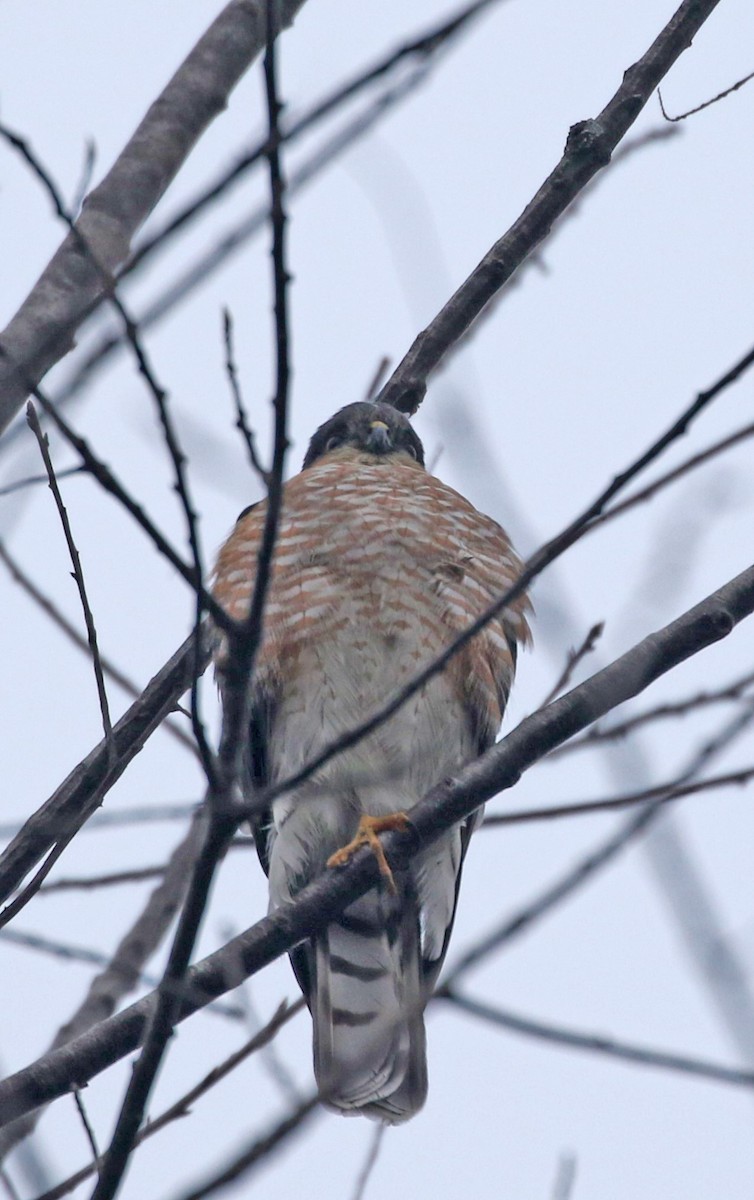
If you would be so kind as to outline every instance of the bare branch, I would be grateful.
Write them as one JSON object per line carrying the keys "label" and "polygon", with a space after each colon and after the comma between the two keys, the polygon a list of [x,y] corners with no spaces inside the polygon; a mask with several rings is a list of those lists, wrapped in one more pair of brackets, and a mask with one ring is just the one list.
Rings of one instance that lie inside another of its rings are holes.
{"label": "bare branch", "polygon": [[87,1115],[86,1110],[81,1093],[81,1089],[74,1087],[73,1094],[76,1106],[89,1143],[93,1158],[96,1162],[99,1157],[99,1152],[95,1136]]}
{"label": "bare branch", "polygon": [[[13,579],[66,636],[80,649],[89,655],[90,651],[89,643],[67,619],[48,596],[44,594],[23,570],[4,544],[0,540],[0,559],[6,566]],[[100,660],[103,673],[134,699],[139,699],[142,690],[106,657],[100,654]],[[163,729],[194,754],[198,751],[195,742],[175,720],[169,717],[163,723]],[[58,479],[66,472],[56,472]],[[3,836],[4,827],[0,827],[0,836]],[[46,482],[47,476],[39,478]],[[75,468],[76,472],[84,468]]]}
{"label": "bare branch", "polygon": [[[644,639],[624,655],[561,698],[530,716],[482,757],[436,787],[411,810],[410,830],[385,835],[383,844],[392,867],[399,870],[418,851],[500,791],[511,787],[525,770],[554,747],[620,703],[636,695],[676,665],[725,636],[754,609],[754,568],[750,568],[666,627]],[[330,923],[354,899],[376,884],[378,869],[374,854],[366,850],[356,853],[346,867],[327,872],[303,889],[292,903],[285,904],[216,953],[186,971],[176,1020],[181,1020]],[[73,1081],[83,1083],[139,1045],[155,998],[149,996],[100,1024],[70,1046],[50,1054],[0,1084],[0,1110],[7,1121],[67,1092]]]}
{"label": "bare branch", "polygon": [[104,732],[106,740],[111,739],[112,727],[102,664],[100,657],[95,624],[88,598],[79,554],[74,541],[69,519],[57,482],[49,450],[49,440],[42,430],[33,404],[29,402],[27,409],[27,420],[39,446],[48,477],[50,489],[53,495],[60,519],[73,568],[73,577],[76,584],[80,599],[87,631],[87,637],[96,683]]}
{"label": "bare branch", "polygon": [[387,1127],[384,1123],[379,1123],[371,1134],[368,1152],[366,1158],[357,1178],[352,1200],[363,1200],[368,1183],[378,1159]]}
{"label": "bare branch", "polygon": [[585,657],[594,650],[596,644],[604,630],[604,622],[599,622],[592,626],[579,648],[569,650],[566,663],[561,674],[539,707],[544,707],[553,700],[565,689],[572,678],[576,668]]}
{"label": "bare branch", "polygon": [[220,1171],[189,1191],[181,1194],[180,1200],[201,1200],[238,1179],[265,1158],[293,1133],[301,1129],[319,1106],[319,1095],[315,1093],[295,1107],[267,1133],[252,1140],[234,1159],[230,1164],[223,1167]]}
{"label": "bare branch", "polygon": [[427,328],[417,338],[377,398],[408,413],[415,412],[423,400],[430,373],[529,254],[543,241],[556,221],[596,173],[610,162],[610,155],[641,112],[656,87],[716,7],[720,0],[685,0],[643,57],[625,72],[621,86],[596,119],[579,122],[571,128],[562,159],[509,231],[496,243]]}
{"label": "bare branch", "polygon": [[640,1046],[595,1034],[582,1033],[559,1026],[537,1021],[476,1000],[452,990],[442,990],[435,994],[441,999],[448,1001],[461,1010],[505,1029],[556,1044],[584,1050],[639,1064],[661,1068],[746,1088],[754,1088],[754,1071],[732,1068],[692,1057]]}
{"label": "bare branch", "polygon": [[588,801],[531,809],[508,814],[495,814],[485,818],[484,827],[489,828],[496,826],[526,823],[612,811],[652,801],[658,801],[663,804],[687,796],[731,786],[744,786],[754,775],[754,766],[696,782],[680,783],[667,783],[624,795]]}
{"label": "bare branch", "polygon": [[754,682],[754,672],[748,672],[732,683],[715,690],[696,693],[684,700],[661,704],[631,717],[621,722],[616,722],[608,726],[596,726],[580,737],[555,750],[545,761],[549,762],[566,754],[592,745],[624,738],[637,729],[658,720],[681,717],[705,707],[722,703],[739,701],[745,698],[746,691]]}
{"label": "bare branch", "polygon": [[[170,1123],[189,1114],[197,1100],[218,1083],[252,1054],[270,1044],[280,1028],[284,1025],[304,1007],[304,1002],[301,998],[292,1005],[283,1002],[270,1020],[239,1049],[215,1067],[198,1083],[167,1109],[146,1124],[140,1129],[135,1141],[136,1147]],[[98,1163],[93,1162],[36,1198],[36,1200],[59,1200],[96,1172]]]}
{"label": "bare branch", "polygon": [[752,72],[712,98],[677,116],[670,116],[666,111],[660,89],[657,90],[658,98],[663,118],[670,123],[680,122],[721,101],[741,88],[754,77],[754,72]]}
{"label": "bare branch", "polygon": [[[0,340],[0,430],[4,429],[47,370],[70,349],[76,328],[107,294],[100,270],[78,253],[79,237],[85,241],[102,270],[112,274],[128,256],[131,238],[165,191],[201,133],[225,106],[229,93],[264,45],[264,0],[231,0],[205,33],[149,111],[106,177],[84,203],[75,238],[69,234],[22,306],[3,333]],[[289,26],[304,0],[281,0],[280,25]]]}
{"label": "bare branch", "polygon": [[262,465],[257,452],[255,435],[249,424],[242,398],[234,352],[233,335],[233,320],[230,312],[226,307],[223,311],[223,325],[225,352],[225,366],[233,397],[237,416],[236,425],[244,440],[252,468],[264,484],[268,486],[269,474]]}
{"label": "bare branch", "polygon": [[[28,819],[21,830],[0,856],[0,901],[6,899],[44,854],[73,828],[77,829],[98,808],[102,798],[113,785],[190,685],[192,675],[193,635],[179,649],[149,684],[140,697],[113,728],[114,755],[111,759],[109,742],[105,739],[78,765],[39,810]],[[209,661],[209,648],[203,645],[202,661]]]}

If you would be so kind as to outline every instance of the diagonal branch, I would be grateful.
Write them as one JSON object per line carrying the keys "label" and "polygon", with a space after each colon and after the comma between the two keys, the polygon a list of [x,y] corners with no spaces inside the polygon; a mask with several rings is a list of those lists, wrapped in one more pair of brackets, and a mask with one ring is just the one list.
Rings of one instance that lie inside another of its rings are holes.
{"label": "diagonal branch", "polygon": [[[215,871],[234,833],[238,818],[233,812],[231,802],[243,760],[245,735],[251,706],[251,684],[257,651],[261,641],[264,609],[271,576],[273,555],[282,505],[289,389],[288,276],[286,257],[285,183],[280,159],[278,130],[281,107],[276,84],[276,24],[274,0],[268,0],[264,67],[270,135],[269,155],[277,376],[273,406],[275,415],[274,445],[263,536],[257,559],[255,584],[248,618],[226,634],[230,643],[222,734],[216,769],[209,774],[208,827],[193,870],[162,982],[117,1120],[111,1143],[103,1159],[92,1200],[112,1200],[119,1188],[144,1117],[156,1076],[168,1045],[181,1003],[180,992],[207,903]],[[199,653],[195,654],[194,687],[197,676]]]}
{"label": "diagonal branch", "polygon": [[[188,873],[196,855],[201,832],[200,818],[195,817],[190,829],[175,848],[161,880],[151,893],[130,927],[121,939],[112,956],[91,981],[86,996],[67,1022],[60,1028],[53,1041],[51,1050],[63,1046],[113,1013],[122,999],[130,993],[142,979],[144,965],[157,950],[171,925],[185,892]],[[0,1158],[4,1157],[19,1142],[33,1132],[42,1111],[31,1113],[4,1129],[0,1135]]]}
{"label": "diagonal branch", "polygon": [[627,1061],[674,1071],[747,1088],[754,1088],[754,1071],[737,1069],[671,1052],[656,1050],[596,1034],[588,1034],[538,1021],[482,1002],[452,990],[442,990],[436,995],[462,1011],[510,1031],[550,1042],[554,1044],[588,1051]]}
{"label": "diagonal branch", "polygon": [[[500,791],[511,787],[525,770],[550,750],[617,705],[633,697],[683,661],[722,638],[754,610],[754,566],[664,628],[648,636],[620,658],[547,707],[531,715],[486,754],[435,788],[412,809],[410,830],[386,835],[384,845],[392,866],[399,870],[414,854]],[[184,980],[184,996],[176,1018],[182,1020],[239,982],[239,977],[253,974],[332,921],[351,902],[375,884],[379,873],[374,855],[367,850],[356,853],[345,868],[327,872],[300,892],[293,902],[285,904],[217,952],[189,969]],[[7,1121],[69,1091],[73,1082],[83,1083],[137,1047],[154,1004],[154,993],[100,1025],[64,1049],[48,1055],[0,1084],[0,1110]]]}
{"label": "diagonal branch", "polygon": [[[98,807],[102,796],[117,780],[151,735],[174,708],[178,698],[191,686],[194,636],[192,634],[182,645],[113,728],[114,753],[111,759],[109,742],[105,739],[77,766],[39,810],[31,816],[0,856],[0,901],[5,900],[46,852],[56,845],[72,826],[80,826]],[[202,663],[209,661],[209,650],[205,643],[202,647]]]}
{"label": "diagonal branch", "polygon": [[39,446],[47,474],[50,488],[52,492],[61,522],[73,569],[72,573],[79,594],[87,632],[88,644],[92,660],[105,738],[109,740],[112,734],[112,726],[104,677],[103,665],[101,660],[93,614],[89,602],[79,554],[73,538],[70,522],[57,481],[49,449],[49,439],[42,431],[36,411],[33,405],[30,401],[27,407],[27,420]]}
{"label": "diagonal branch", "polygon": [[[141,1128],[136,1139],[136,1146],[158,1132],[167,1125],[191,1112],[196,1101],[224,1078],[252,1054],[269,1045],[279,1030],[305,1006],[301,998],[290,1006],[284,1001],[266,1024],[260,1029],[242,1046],[214,1068],[187,1092],[165,1110]],[[36,1198],[36,1200],[60,1200],[97,1171],[99,1162],[94,1161]]]}
{"label": "diagonal branch", "polygon": [[[89,643],[57,607],[49,597],[43,593],[26,573],[0,539],[0,559],[4,564],[12,578],[58,628],[80,649],[87,653],[91,653]],[[141,689],[113,663],[106,656],[100,655],[101,663],[104,674],[120,687],[131,699],[138,699],[141,695]],[[173,718],[167,718],[164,723],[164,730],[196,755],[197,750],[195,742]],[[58,479],[65,473],[56,472]],[[0,826],[0,836],[4,835]]]}
{"label": "diagonal branch", "polygon": [[[56,361],[71,349],[76,329],[109,292],[99,269],[78,252],[78,237],[83,238],[100,267],[112,275],[127,258],[133,236],[160,199],[206,126],[224,109],[231,90],[264,47],[266,0],[230,0],[194,48],[150,109],[108,174],[84,202],[82,214],[76,223],[77,237],[68,235],[12,321],[0,336],[0,432],[6,427],[33,388]],[[282,0],[279,6],[281,27],[289,26],[304,0]]]}
{"label": "diagonal branch", "polygon": [[562,159],[514,224],[487,254],[426,329],[417,338],[377,398],[408,413],[415,413],[424,398],[428,377],[449,350],[467,330],[488,303],[538,245],[596,173],[609,163],[611,154],[641,112],[655,89],[716,7],[720,0],[685,0],[645,54],[625,72],[620,88],[596,118],[577,123],[570,130]]}

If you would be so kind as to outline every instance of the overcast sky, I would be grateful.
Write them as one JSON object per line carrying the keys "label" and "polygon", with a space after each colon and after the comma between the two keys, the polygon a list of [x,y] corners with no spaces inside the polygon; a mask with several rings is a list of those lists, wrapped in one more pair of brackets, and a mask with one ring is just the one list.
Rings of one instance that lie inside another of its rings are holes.
{"label": "overcast sky", "polygon": [[[753,83],[610,168],[433,384],[415,423],[439,475],[512,530],[524,555],[552,536],[754,342]],[[674,11],[670,0],[623,4],[510,0],[493,5],[427,78],[365,137],[289,198],[293,369],[290,474],[297,470],[310,432],[339,406],[362,397],[381,357],[397,362],[418,332],[521,211],[562,154],[569,125],[598,113]],[[428,1015],[430,1096],[422,1115],[386,1136],[367,1196],[474,1196],[481,1200],[543,1200],[553,1195],[559,1159],[576,1156],[575,1200],[750,1198],[754,1191],[754,1093],[524,1039],[437,1005]],[[731,1065],[747,1064],[690,957],[645,847],[636,846],[528,934],[465,979],[469,994],[538,1019]],[[534,652],[523,655],[505,730],[538,705],[559,673],[569,649],[599,619],[607,627],[586,675],[750,565],[754,500],[749,442],[587,539],[535,585]],[[96,144],[95,182],[108,168],[141,117],[218,9],[210,0],[119,4],[5,0],[0,45],[1,119],[29,139],[69,199],[77,193],[88,140]],[[236,431],[222,360],[221,308],[233,310],[243,392],[266,453],[273,365],[268,233],[263,229],[146,335],[186,446],[207,555],[212,557],[240,509],[260,495]],[[3,821],[28,815],[102,736],[92,668],[3,574]],[[192,595],[125,516],[88,480],[74,476],[64,487],[104,651],[143,685],[184,638],[191,624]],[[452,10],[429,0],[310,0],[280,44],[282,88],[293,116],[349,75]],[[284,1111],[287,1102],[267,1063],[253,1059],[136,1154],[122,1192],[125,1200],[168,1200]],[[605,816],[479,833],[470,851],[449,962],[606,836],[623,818]],[[181,548],[186,540],[150,398],[124,354],[70,407],[71,418]],[[725,790],[681,802],[672,823],[754,988],[751,793]],[[684,723],[662,724],[613,755],[578,755],[534,768],[494,810],[602,795],[671,779],[731,714],[715,707]],[[1,943],[2,1063],[13,1070],[36,1058],[80,999],[93,970]],[[226,1193],[280,1200],[294,1195],[349,1199],[374,1126],[324,1114],[261,1173]],[[0,328],[13,314],[63,236],[39,184],[6,146],[0,147]],[[667,111],[677,114],[713,96],[753,70],[754,8],[744,0],[724,0],[662,86]],[[44,487],[0,498],[0,534],[40,586],[80,625],[79,607],[52,498]],[[17,928],[106,953],[132,920],[149,884],[36,900],[16,921]],[[149,225],[155,229],[265,127],[260,67],[254,67],[194,152]],[[264,171],[246,180],[124,294],[138,317],[193,260],[266,199]],[[107,798],[107,810],[200,798],[202,779],[190,754],[159,733]],[[162,862],[181,834],[177,823],[82,833],[57,866],[58,877]],[[246,1036],[235,1024],[203,1013],[179,1030],[152,1101],[155,1115]],[[204,955],[266,911],[266,885],[253,853],[236,851],[223,866],[200,942]],[[719,685],[754,665],[753,629],[746,626],[657,684],[637,707]],[[663,461],[662,470],[753,419],[752,377],[723,395]],[[89,1159],[73,1100],[63,1099],[41,1122],[38,1143],[54,1182]],[[101,1145],[106,1143],[130,1067],[124,1062],[93,1082],[84,1096]],[[282,1062],[303,1088],[311,1080],[309,1016],[299,1015],[277,1042]],[[260,1018],[297,990],[287,963],[281,961],[250,984]],[[0,485],[39,470],[38,455],[27,430],[0,457]],[[292,177],[356,108],[292,148],[285,165]],[[715,772],[752,762],[751,733],[716,762]],[[670,129],[651,100],[629,136]],[[54,395],[75,369],[73,354],[44,383]],[[103,315],[80,335],[80,356],[110,322]],[[72,452],[53,439],[56,464],[71,465]],[[215,728],[214,688],[208,678],[204,705]],[[34,1196],[14,1168],[20,1197]],[[129,702],[112,687],[116,714]]]}

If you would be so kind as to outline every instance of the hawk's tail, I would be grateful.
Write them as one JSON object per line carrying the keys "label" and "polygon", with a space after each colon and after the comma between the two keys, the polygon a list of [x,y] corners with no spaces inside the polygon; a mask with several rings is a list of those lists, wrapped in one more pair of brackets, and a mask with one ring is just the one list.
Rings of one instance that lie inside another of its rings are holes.
{"label": "hawk's tail", "polygon": [[350,904],[338,922],[331,925],[314,942],[314,985],[310,1001],[314,1025],[314,1059],[316,1078],[329,1106],[345,1114],[361,1114],[393,1124],[409,1119],[423,1104],[427,1093],[427,1078],[418,912],[415,898],[399,885],[400,896],[391,896],[383,885]]}

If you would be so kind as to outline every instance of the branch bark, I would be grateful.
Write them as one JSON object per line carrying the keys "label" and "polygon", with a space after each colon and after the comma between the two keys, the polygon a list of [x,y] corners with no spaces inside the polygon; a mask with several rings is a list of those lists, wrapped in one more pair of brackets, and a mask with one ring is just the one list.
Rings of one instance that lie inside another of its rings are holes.
{"label": "branch bark", "polygon": [[[646,638],[617,660],[545,708],[533,714],[481,758],[432,790],[412,811],[409,831],[386,835],[384,846],[393,867],[400,868],[414,854],[499,791],[510,788],[527,768],[553,748],[617,705],[635,696],[681,662],[730,633],[737,623],[754,612],[754,570],[753,566],[667,626]],[[325,926],[359,895],[375,884],[379,873],[374,855],[366,849],[356,854],[345,868],[328,872],[302,891],[292,903],[283,906],[194,967],[186,975],[178,1020],[184,1019]],[[0,1083],[0,1112],[5,1123],[79,1086],[138,1047],[156,998],[151,994],[64,1047]]]}
{"label": "branch bark", "polygon": [[[76,329],[112,289],[103,279],[102,270],[112,275],[128,256],[133,236],[162,196],[203,131],[226,106],[228,97],[247,68],[266,45],[266,0],[231,0],[204,34],[143,119],[107,176],[86,200],[74,234],[69,234],[0,338],[0,432],[5,429],[32,389],[55,363],[72,348]],[[289,27],[305,0],[280,0],[280,28]],[[81,255],[79,238],[84,238],[92,255]]]}
{"label": "branch bark", "polygon": [[570,128],[563,157],[518,219],[485,256],[426,329],[421,332],[378,396],[379,402],[391,404],[405,412],[415,413],[425,396],[428,376],[501,288],[550,231],[553,225],[599,170],[606,166],[619,142],[633,124],[655,89],[716,7],[720,0],[685,0],[642,58],[625,72],[620,88],[596,118],[579,122]]}

